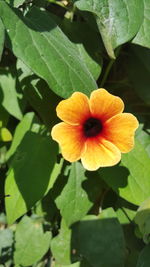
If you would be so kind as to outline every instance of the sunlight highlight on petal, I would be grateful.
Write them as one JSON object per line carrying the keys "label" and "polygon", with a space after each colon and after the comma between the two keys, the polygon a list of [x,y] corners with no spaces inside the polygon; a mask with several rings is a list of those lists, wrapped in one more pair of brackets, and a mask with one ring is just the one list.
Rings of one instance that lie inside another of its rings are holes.
{"label": "sunlight highlight on petal", "polygon": [[122,113],[124,114],[119,114],[106,121],[104,125],[104,134],[106,139],[110,141],[114,144],[119,148],[121,152],[125,153],[130,151],[133,148],[134,144],[134,134],[136,129],[138,128],[139,124],[136,118],[136,117],[129,113]]}
{"label": "sunlight highlight on petal", "polygon": [[87,96],[82,93],[78,92],[74,93],[73,94],[70,98],[66,100],[62,100],[58,105],[56,109],[57,113],[57,116],[62,120],[68,123],[73,125],[77,125],[80,124],[90,116],[89,101],[87,97]]}
{"label": "sunlight highlight on petal", "polygon": [[120,98],[109,93],[104,89],[97,89],[92,92],[90,98],[90,105],[91,113],[95,116],[99,118],[103,121],[105,121],[113,116],[122,112],[123,112],[124,107],[124,103],[123,102]]}
{"label": "sunlight highlight on petal", "polygon": [[85,145],[84,138],[82,134],[81,127],[79,126],[73,126],[62,122],[54,126],[51,134],[53,139],[59,143],[61,148],[63,157],[70,162],[73,162],[78,160],[79,158],[80,160],[81,155],[84,150]]}
{"label": "sunlight highlight on petal", "polygon": [[118,148],[111,143],[106,140],[101,140],[100,142],[98,141],[100,140],[92,138],[94,139],[88,139],[86,142],[86,148],[85,153],[81,156],[81,160],[83,165],[85,168],[86,169],[92,171],[96,170],[100,167],[112,166],[116,164],[120,161],[121,157],[121,154]]}

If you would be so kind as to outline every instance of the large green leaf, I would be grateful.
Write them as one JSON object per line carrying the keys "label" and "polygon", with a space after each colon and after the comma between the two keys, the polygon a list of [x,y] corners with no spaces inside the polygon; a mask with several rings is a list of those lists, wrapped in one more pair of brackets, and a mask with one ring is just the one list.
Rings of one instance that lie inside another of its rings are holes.
{"label": "large green leaf", "polygon": [[36,8],[32,9],[26,18],[23,18],[19,12],[18,16],[5,2],[1,1],[0,4],[0,15],[7,30],[9,41],[9,46],[13,51],[15,55],[19,58],[38,75],[46,80],[52,90],[62,97],[68,97],[73,91],[80,91],[88,94],[97,87],[92,75],[80,58],[78,52],[75,47],[63,33],[53,20],[47,13]]}
{"label": "large green leaf", "polygon": [[68,264],[66,265],[71,264],[71,258],[70,254],[71,248],[70,244],[71,238],[71,229],[69,229],[66,225],[65,221],[63,220],[62,219],[60,231],[59,235],[58,235],[52,239],[51,244],[51,248],[53,256],[55,257],[56,263],[63,265]]}
{"label": "large green leaf", "polygon": [[125,43],[134,37],[138,30],[142,22],[143,16],[143,1],[139,0],[114,0],[116,1],[110,0],[81,0],[76,2],[76,5],[80,10],[92,12],[93,16],[94,15],[106,49],[110,57],[115,58],[114,51],[115,48],[124,43]]}
{"label": "large green leaf", "polygon": [[88,215],[81,221],[72,228],[72,237],[71,241],[72,247],[81,258],[86,258],[91,265],[95,267],[123,267],[125,247],[124,246],[124,241],[123,232],[121,226],[116,218],[115,212],[110,209],[104,210],[99,218],[95,216]]}
{"label": "large green leaf", "polygon": [[6,69],[1,69],[0,72],[0,102],[1,102],[3,107],[12,115],[16,118],[20,120],[22,117],[22,112],[20,108],[19,103],[20,92],[17,92],[18,88],[15,76],[16,74],[10,69],[4,70]]}
{"label": "large green leaf", "polygon": [[3,51],[4,41],[5,35],[4,26],[2,21],[0,18],[0,58],[1,60],[1,56]]}
{"label": "large green leaf", "polygon": [[150,37],[148,33],[150,30],[150,1],[148,0],[144,0],[140,1],[143,2],[144,6],[144,14],[142,23],[138,32],[136,36],[133,40],[132,42],[136,44],[138,44],[145,47],[150,48]]}
{"label": "large green leaf", "polygon": [[54,112],[56,109],[57,104],[59,103],[61,99],[55,94],[50,90],[45,81],[38,78],[33,80],[29,78],[30,79],[25,79],[24,84],[24,95],[31,106],[36,111],[43,122],[47,127],[49,130],[53,125],[54,127],[54,122],[58,120],[57,115],[56,117],[56,112]]}
{"label": "large green leaf", "polygon": [[140,205],[143,201],[149,197],[150,193],[149,181],[150,165],[150,158],[148,153],[145,149],[145,145],[141,143],[141,141],[137,138],[135,147],[132,151],[126,154],[122,155],[122,160],[120,165],[109,168],[100,169],[99,173],[102,176],[106,183],[108,183],[120,196],[124,198],[128,201],[136,205]]}
{"label": "large green leaf", "polygon": [[87,173],[81,164],[81,163],[77,162],[72,164],[70,174],[68,180],[68,182],[61,193],[61,195],[56,199],[56,203],[58,207],[60,210],[62,216],[67,224],[68,225],[69,225],[83,218],[91,207],[92,207],[94,201],[98,198],[99,198],[102,192],[102,183],[100,177],[93,172],[91,173]]}
{"label": "large green leaf", "polygon": [[76,21],[70,22],[70,20],[64,20],[60,26],[61,27],[63,31],[75,45],[82,60],[86,65],[89,70],[92,74],[95,80],[97,80],[101,72],[102,68],[102,55],[101,57],[102,52],[102,48],[100,45],[101,39],[98,33],[89,28],[88,23]]}
{"label": "large green leaf", "polygon": [[129,51],[128,71],[130,80],[132,82],[134,89],[140,98],[148,105],[150,105],[150,92],[149,88],[150,80],[150,49],[138,46],[134,46],[132,45],[130,50]]}
{"label": "large green leaf", "polygon": [[15,264],[21,265],[24,266],[29,266],[35,263],[42,258],[49,248],[50,244],[51,237],[51,233],[47,231],[48,232],[43,233],[43,227],[40,221],[24,216],[17,226],[16,230],[15,239],[15,247],[14,258]]}
{"label": "large green leaf", "polygon": [[125,241],[126,246],[125,261],[125,267],[132,267],[136,266],[138,258],[142,248],[143,248],[143,244],[142,240],[136,237],[135,232],[135,226],[134,228],[133,223],[125,223],[123,226]]}
{"label": "large green leaf", "polygon": [[150,245],[145,246],[144,248],[139,255],[138,261],[136,267],[149,267],[150,265]]}
{"label": "large green leaf", "polygon": [[79,260],[86,260],[88,264],[82,265],[80,266],[90,266],[99,267],[103,266],[108,267],[112,266],[117,267],[122,267],[124,258],[124,244],[123,233],[120,225],[116,217],[115,213],[112,209],[108,209],[103,211],[100,217],[95,216],[91,215],[86,216],[83,220],[76,224],[72,226],[72,230],[67,227],[63,220],[61,224],[61,229],[59,235],[53,238],[51,244],[52,252],[55,258],[57,263],[64,265]]}
{"label": "large green leaf", "polygon": [[17,61],[17,66],[18,78],[22,89],[24,94],[24,98],[26,98],[30,105],[37,112],[39,116],[47,127],[49,129],[54,125],[54,121],[58,120],[57,119],[56,114],[54,111],[55,110],[58,103],[60,102],[61,98],[56,95],[53,91],[49,90],[49,88],[46,82],[33,74],[33,72],[20,60]]}
{"label": "large green leaf", "polygon": [[[31,129],[24,134],[21,127],[18,128],[16,134],[13,147],[12,145],[10,156],[12,154],[15,148],[16,148],[13,158],[10,165],[10,169],[6,181],[5,190],[6,194],[10,194],[10,198],[6,198],[6,207],[8,222],[11,223],[26,212],[40,199],[46,194],[48,190],[53,184],[60,170],[62,163],[58,166],[56,159],[58,148],[55,142],[51,140],[50,136],[46,136],[45,134],[41,134],[37,130],[37,128],[40,132],[40,128],[38,124],[34,124]],[[19,134],[19,130],[22,136],[22,140],[18,140]]]}

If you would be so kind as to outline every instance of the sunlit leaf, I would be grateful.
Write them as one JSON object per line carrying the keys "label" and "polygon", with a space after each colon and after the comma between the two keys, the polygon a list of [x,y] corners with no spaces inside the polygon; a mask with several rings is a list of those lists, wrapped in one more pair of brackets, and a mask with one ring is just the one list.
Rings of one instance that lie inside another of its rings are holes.
{"label": "sunlit leaf", "polygon": [[7,128],[0,128],[0,140],[4,141],[2,142],[7,142],[12,140],[12,136],[10,132]]}
{"label": "sunlit leaf", "polygon": [[76,2],[76,6],[81,10],[90,12],[94,15],[106,49],[110,57],[115,58],[114,49],[120,45],[130,40],[134,37],[138,30],[142,22],[143,16],[142,12],[143,10],[143,1],[139,0],[123,0],[125,1],[116,0],[113,2],[109,0],[81,0]]}
{"label": "sunlit leaf", "polygon": [[91,207],[92,207],[94,201],[101,195],[102,191],[102,183],[100,177],[93,172],[88,174],[83,167],[81,163],[77,162],[77,163],[72,164],[71,170],[69,175],[68,182],[64,188],[60,196],[56,199],[56,203],[58,207],[60,210],[62,216],[67,224],[68,225],[69,225],[83,218]]}
{"label": "sunlit leaf", "polygon": [[32,70],[38,75],[47,81],[47,82],[54,92],[63,97],[70,96],[71,93],[77,90],[88,94],[97,87],[92,75],[88,70],[85,64],[80,59],[78,52],[69,40],[63,33],[50,16],[44,11],[34,8],[30,11],[27,18],[23,18],[19,12],[18,16],[5,2],[1,1],[0,4],[0,15],[6,28],[9,39],[8,45],[13,51],[15,55],[19,58]]}
{"label": "sunlit leaf", "polygon": [[70,249],[71,234],[71,230],[67,227],[65,221],[62,221],[61,224],[60,232],[58,236],[54,237],[51,242],[51,249],[53,254],[55,258],[57,263],[60,264],[64,264],[62,265],[68,264],[66,265],[71,264]]}
{"label": "sunlit leaf", "polygon": [[[37,128],[40,129],[38,124],[34,126],[34,123],[31,128],[31,116],[27,118],[30,120],[24,120],[24,129],[18,126],[18,127],[11,150],[9,156],[16,147],[16,149],[14,154],[10,165],[10,169],[6,181],[5,190],[6,194],[10,194],[10,198],[6,198],[6,207],[8,222],[11,223],[15,221],[19,217],[25,213],[40,199],[46,194],[51,185],[50,178],[54,182],[60,170],[57,165],[56,160],[58,149],[57,144],[52,141],[50,137],[35,131],[35,127],[39,127]],[[30,124],[31,130],[27,130]],[[21,134],[21,140],[19,139]]]}
{"label": "sunlit leaf", "polygon": [[14,256],[15,264],[17,264],[25,266],[29,266],[41,259],[43,256],[47,251],[49,249],[51,237],[51,233],[47,231],[48,232],[43,233],[43,228],[41,222],[37,220],[34,220],[26,216],[22,218],[22,219],[17,226],[15,237],[15,251]]}
{"label": "sunlit leaf", "polygon": [[20,94],[18,86],[16,82],[16,77],[14,77],[14,72],[11,71],[11,69],[7,69],[7,70],[2,69],[1,71],[0,69],[0,99],[2,103],[2,106],[12,115],[16,118],[20,120],[22,117],[22,112],[19,103],[19,98]]}
{"label": "sunlit leaf", "polygon": [[136,205],[140,205],[143,201],[149,197],[150,193],[149,181],[150,165],[150,158],[148,153],[145,149],[144,144],[143,146],[137,138],[136,143],[134,149],[130,152],[126,154],[122,155],[122,160],[120,165],[109,168],[106,168],[99,171],[106,183],[107,183],[122,197]]}
{"label": "sunlit leaf", "polygon": [[140,231],[143,237],[143,239],[145,243],[149,243],[150,241],[149,234],[150,236],[150,198],[147,199],[142,203],[138,209],[135,217],[135,221],[138,225]]}
{"label": "sunlit leaf", "polygon": [[4,41],[5,35],[4,26],[2,21],[0,18],[0,59],[1,61],[1,56],[3,51]]}
{"label": "sunlit leaf", "polygon": [[146,34],[149,32],[150,28],[150,4],[149,0],[144,0],[140,1],[143,2],[144,6],[144,13],[142,23],[138,32],[136,36],[133,40],[132,42],[136,44],[138,44],[145,47],[150,48],[150,38],[149,34]]}

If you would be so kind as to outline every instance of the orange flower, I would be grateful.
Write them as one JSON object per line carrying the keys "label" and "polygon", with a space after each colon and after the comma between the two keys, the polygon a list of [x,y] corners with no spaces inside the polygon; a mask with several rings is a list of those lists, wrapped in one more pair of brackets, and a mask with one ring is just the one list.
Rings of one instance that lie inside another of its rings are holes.
{"label": "orange flower", "polygon": [[112,166],[118,163],[121,158],[121,153],[127,153],[134,147],[134,135],[135,131],[138,127],[138,121],[131,113],[123,113],[124,105],[123,101],[119,98],[109,93],[104,89],[98,89],[91,93],[90,99],[84,94],[76,91],[69,99],[61,101],[56,108],[57,114],[60,119],[64,121],[55,125],[52,130],[52,138],[60,144],[63,157],[70,162],[73,162],[81,159],[83,166],[88,170],[95,170],[101,167]]}

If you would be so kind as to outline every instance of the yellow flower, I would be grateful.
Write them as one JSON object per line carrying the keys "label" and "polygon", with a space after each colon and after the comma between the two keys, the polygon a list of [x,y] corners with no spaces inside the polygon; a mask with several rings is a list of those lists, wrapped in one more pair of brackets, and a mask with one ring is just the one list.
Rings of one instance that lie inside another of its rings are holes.
{"label": "yellow flower", "polygon": [[69,99],[63,100],[59,103],[56,109],[57,115],[63,122],[56,124],[53,128],[51,133],[54,140],[58,142],[61,148],[63,157],[70,162],[74,162],[81,159],[83,166],[88,170],[96,170],[100,167],[112,166],[118,163],[121,158],[121,153],[127,153],[134,147],[134,134],[139,125],[135,116],[129,113],[122,113],[124,109],[124,103],[120,98],[109,93],[104,89],[98,89],[91,93],[90,100],[85,94],[78,92],[73,93]]}

